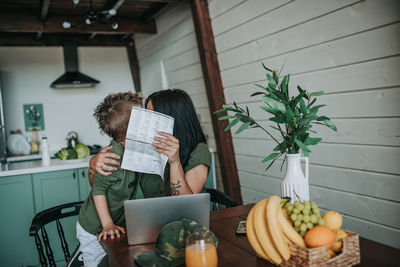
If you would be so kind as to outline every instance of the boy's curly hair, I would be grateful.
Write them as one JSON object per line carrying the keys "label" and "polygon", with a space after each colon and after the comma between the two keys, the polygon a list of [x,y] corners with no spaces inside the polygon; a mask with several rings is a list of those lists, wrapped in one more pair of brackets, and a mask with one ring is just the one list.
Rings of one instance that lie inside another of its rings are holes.
{"label": "boy's curly hair", "polygon": [[142,107],[142,103],[143,95],[140,93],[134,93],[130,91],[127,92],[110,94],[97,106],[93,115],[96,119],[99,124],[100,130],[106,134],[119,142],[123,141],[125,137],[128,125],[132,107],[134,106],[138,107]]}

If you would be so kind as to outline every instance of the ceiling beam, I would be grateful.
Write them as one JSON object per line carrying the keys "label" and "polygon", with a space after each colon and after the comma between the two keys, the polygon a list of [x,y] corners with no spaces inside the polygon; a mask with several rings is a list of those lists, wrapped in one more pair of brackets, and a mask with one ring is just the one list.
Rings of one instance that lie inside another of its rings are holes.
{"label": "ceiling beam", "polygon": [[192,0],[135,0],[135,2],[146,2],[163,3],[191,3],[194,1]]}
{"label": "ceiling beam", "polygon": [[76,43],[77,46],[115,46],[126,47],[130,43],[130,39],[122,41],[120,36],[114,35],[97,35],[95,39],[89,40],[87,35],[81,34],[82,35],[72,34],[43,34],[40,39],[36,39],[36,33],[8,33],[0,32],[0,46],[61,46],[67,42],[71,42]]}
{"label": "ceiling beam", "polygon": [[126,46],[129,64],[133,81],[136,93],[137,92],[141,92],[141,88],[140,73],[138,58],[137,57],[135,43],[134,38],[130,38],[130,43]]}
{"label": "ceiling beam", "polygon": [[[224,191],[236,201],[242,203],[240,184],[233,146],[231,131],[224,132],[224,128],[228,125],[228,120],[218,120],[214,112],[221,109],[222,103],[220,99],[224,99],[224,95],[218,60],[208,7],[207,0],[194,0],[192,7],[192,14],[197,40],[203,75],[209,105],[209,109],[217,147],[217,153],[221,169],[221,174],[224,187]],[[225,112],[218,115],[227,115]]]}
{"label": "ceiling beam", "polygon": [[50,5],[50,1],[52,0],[42,0],[42,6],[41,10],[40,19],[41,21],[45,21],[47,17],[48,11]]}
{"label": "ceiling beam", "polygon": [[157,15],[161,13],[161,10],[169,4],[167,3],[161,3],[157,4],[143,15],[143,21],[145,22],[149,22],[153,20]]}
{"label": "ceiling beam", "polygon": [[[114,9],[116,11],[122,6],[125,1],[126,0],[119,0],[115,1],[115,3],[113,5],[112,4],[110,8],[106,8],[105,10],[109,9],[107,10]],[[111,15],[107,15],[106,18],[106,20],[108,20],[112,17]]]}
{"label": "ceiling beam", "polygon": [[[110,22],[105,24],[96,24],[86,25],[83,20],[83,16],[49,16],[45,22],[40,22],[34,15],[26,15],[15,13],[4,12],[0,14],[0,32],[36,32],[40,31],[44,33],[85,33],[108,34],[146,33],[156,33],[156,26],[154,21],[146,23],[128,18],[124,17],[110,19]],[[67,29],[63,28],[62,24],[66,21],[75,24],[82,23],[80,26]],[[118,23],[118,29],[113,30],[110,25],[113,22]]]}

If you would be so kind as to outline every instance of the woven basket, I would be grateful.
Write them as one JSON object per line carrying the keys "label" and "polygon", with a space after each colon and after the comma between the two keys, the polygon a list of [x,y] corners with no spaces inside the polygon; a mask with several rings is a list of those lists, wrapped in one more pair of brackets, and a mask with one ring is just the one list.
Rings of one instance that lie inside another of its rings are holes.
{"label": "woven basket", "polygon": [[356,265],[360,263],[360,254],[359,239],[359,235],[353,232],[347,231],[348,237],[342,240],[343,244],[342,253],[328,260],[327,253],[327,249],[328,245],[322,247],[314,248],[302,248],[295,245],[289,243],[289,247],[291,255],[290,259],[281,263],[280,266],[284,267],[295,266],[319,267],[323,266],[332,267],[337,267],[352,266]]}

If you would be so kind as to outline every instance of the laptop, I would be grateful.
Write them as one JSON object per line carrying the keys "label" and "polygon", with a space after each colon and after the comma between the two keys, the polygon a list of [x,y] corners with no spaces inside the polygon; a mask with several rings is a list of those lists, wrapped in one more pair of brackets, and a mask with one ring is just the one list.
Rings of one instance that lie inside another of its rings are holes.
{"label": "laptop", "polygon": [[184,218],[191,219],[208,228],[209,226],[210,204],[210,195],[206,193],[186,195],[130,200],[124,201],[124,209],[125,213],[127,237],[129,245],[152,243],[156,242],[157,237],[164,225],[172,221]]}

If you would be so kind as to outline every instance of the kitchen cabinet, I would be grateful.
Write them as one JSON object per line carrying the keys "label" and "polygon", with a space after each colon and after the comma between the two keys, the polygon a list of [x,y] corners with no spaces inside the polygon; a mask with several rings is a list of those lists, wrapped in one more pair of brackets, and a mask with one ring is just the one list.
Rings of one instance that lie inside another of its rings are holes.
{"label": "kitchen cabinet", "polygon": [[[90,186],[87,179],[87,168],[74,168],[55,171],[0,177],[0,209],[2,216],[2,220],[0,220],[0,266],[39,266],[39,260],[34,240],[34,238],[29,236],[29,228],[34,215],[43,210],[61,204],[83,200],[85,200],[90,191]],[[55,223],[46,224],[46,230],[50,238],[50,243],[58,266],[62,266],[64,262],[64,258]],[[77,216],[62,219],[63,229],[71,253],[78,244],[78,240],[75,237]]]}
{"label": "kitchen cabinet", "polygon": [[31,174],[26,174],[0,178],[0,209],[1,213],[0,228],[0,260],[1,258],[0,266],[13,266],[30,265],[33,263],[38,263],[37,251],[35,245],[34,238],[29,236],[29,228],[35,213],[34,206],[34,201],[31,178]]}
{"label": "kitchen cabinet", "polygon": [[80,168],[82,169],[77,169],[77,171],[79,183],[80,196],[80,200],[84,201],[90,193],[91,187],[88,180],[88,168]]}
{"label": "kitchen cabinet", "polygon": [[[41,173],[32,174],[32,180],[33,180],[35,204],[37,212],[38,212],[51,207],[63,204],[82,200],[87,198],[88,182],[83,181],[87,178],[87,168],[82,168],[80,169],[73,169]],[[68,244],[70,252],[78,245],[78,241],[75,236],[76,232],[76,226],[77,216],[62,219],[62,223],[66,240]],[[63,262],[64,258],[55,222],[51,222],[46,228],[50,238],[50,242],[54,255],[56,261]]]}

